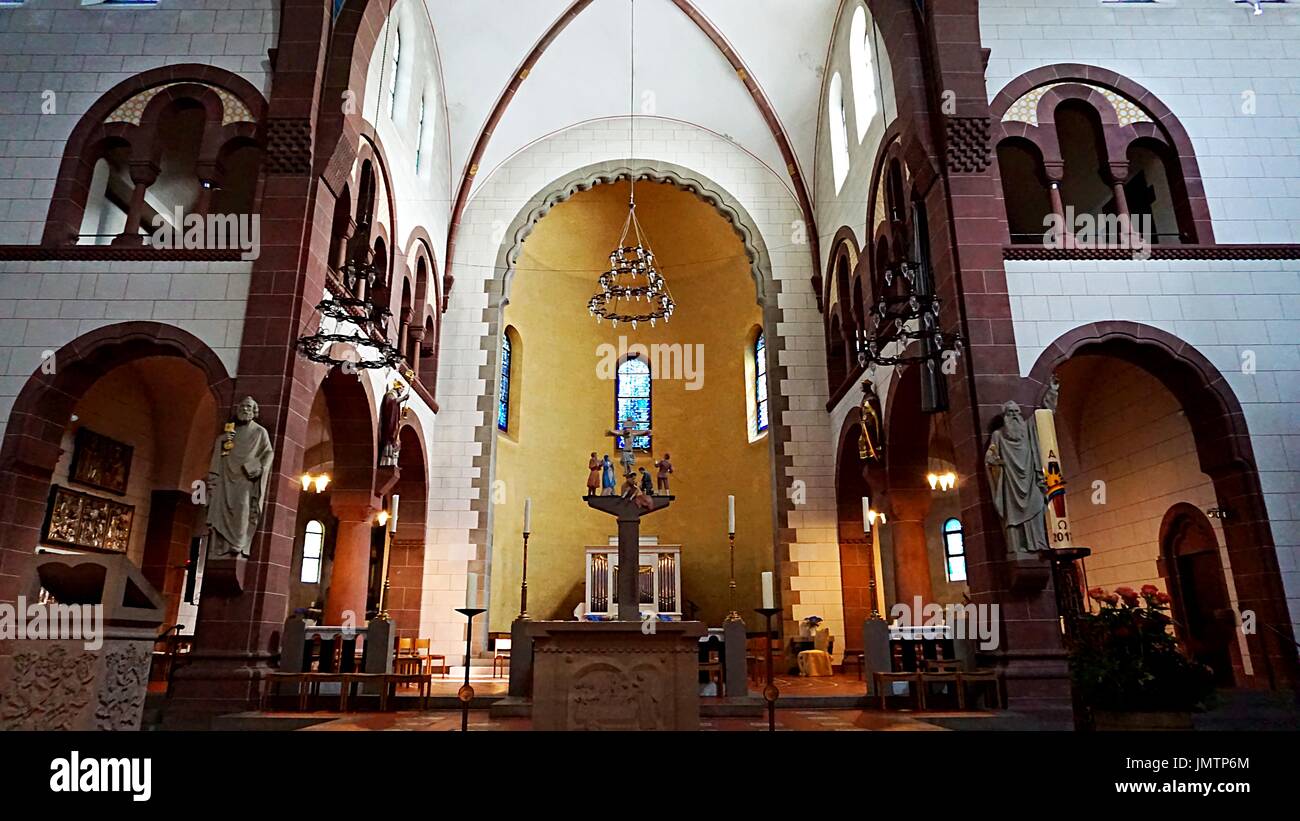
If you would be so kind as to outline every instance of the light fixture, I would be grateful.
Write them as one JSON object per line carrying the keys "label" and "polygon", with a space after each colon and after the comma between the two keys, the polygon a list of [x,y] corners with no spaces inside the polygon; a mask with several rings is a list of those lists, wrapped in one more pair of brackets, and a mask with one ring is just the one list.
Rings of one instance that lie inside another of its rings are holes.
{"label": "light fixture", "polygon": [[[609,255],[610,268],[597,279],[600,289],[588,302],[588,310],[598,323],[603,319],[609,319],[615,328],[619,322],[629,322],[634,330],[640,322],[649,322],[653,327],[659,319],[667,322],[675,311],[675,304],[664,278],[656,267],[654,254],[636,215],[635,191],[636,171],[629,174],[630,191],[628,215],[623,225],[617,246]],[[635,114],[635,0],[630,0],[631,14],[629,102],[629,169],[633,163]]]}
{"label": "light fixture", "polygon": [[871,509],[869,498],[864,496],[862,499],[862,506],[864,522],[864,533],[869,533],[872,527],[878,522],[883,525],[887,523],[885,513]]}
{"label": "light fixture", "polygon": [[[876,304],[867,309],[871,320],[871,331],[862,331],[855,338],[859,365],[864,366],[899,366],[923,361],[933,373],[936,363],[950,351],[960,351],[963,343],[959,334],[941,331],[939,318],[940,298],[928,292],[928,286],[923,278],[920,263],[902,262],[894,269],[886,269],[883,279],[886,292],[897,278],[905,284],[901,294],[883,294]],[[896,345],[896,353],[889,355],[883,351],[892,343]],[[914,349],[911,342],[919,343]]]}
{"label": "light fixture", "polygon": [[389,521],[390,515],[387,510],[381,510],[377,513],[376,518],[377,524],[382,527]]}
{"label": "light fixture", "polygon": [[1208,517],[1212,519],[1227,520],[1230,516],[1230,512],[1228,509],[1219,507],[1209,507],[1205,512]]}
{"label": "light fixture", "polygon": [[931,472],[927,474],[927,480],[931,490],[947,491],[955,488],[957,481],[957,475],[952,471],[948,471],[941,473]]}
{"label": "light fixture", "polygon": [[313,491],[316,493],[320,493],[324,491],[330,482],[330,478],[328,474],[322,474],[318,475],[310,473],[304,473],[299,478],[304,492]]}

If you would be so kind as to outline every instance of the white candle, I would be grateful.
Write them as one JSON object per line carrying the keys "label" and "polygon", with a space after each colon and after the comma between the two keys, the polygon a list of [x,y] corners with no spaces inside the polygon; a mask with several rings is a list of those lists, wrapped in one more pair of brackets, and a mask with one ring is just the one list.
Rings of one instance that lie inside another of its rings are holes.
{"label": "white candle", "polygon": [[477,603],[478,573],[469,572],[467,576],[465,605],[465,609],[475,609]]}
{"label": "white candle", "polygon": [[523,533],[531,533],[531,498],[526,498],[524,508],[524,518]]}
{"label": "white candle", "polygon": [[735,499],[734,495],[728,495],[728,533],[733,535],[736,531],[735,522]]}
{"label": "white candle", "polygon": [[864,523],[864,533],[869,533],[871,529],[870,502],[868,497],[862,497],[862,508]]}
{"label": "white candle", "polygon": [[393,494],[391,498],[391,504],[389,524],[389,533],[396,533],[398,520],[400,497],[398,494]]}
{"label": "white candle", "polygon": [[761,574],[762,586],[762,606],[765,610],[774,608],[774,576],[773,572],[768,571]]}

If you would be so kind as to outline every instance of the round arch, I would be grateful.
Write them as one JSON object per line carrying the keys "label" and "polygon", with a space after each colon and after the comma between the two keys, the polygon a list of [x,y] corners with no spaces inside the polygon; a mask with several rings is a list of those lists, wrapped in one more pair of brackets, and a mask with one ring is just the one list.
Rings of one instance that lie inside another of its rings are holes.
{"label": "round arch", "polygon": [[1269,687],[1289,686],[1297,681],[1296,660],[1292,630],[1272,532],[1244,413],[1231,387],[1215,366],[1191,345],[1161,329],[1133,322],[1105,321],[1074,328],[1047,346],[1034,364],[1019,396],[1025,404],[1038,406],[1054,371],[1066,360],[1084,353],[1112,356],[1134,364],[1153,376],[1171,392],[1182,408],[1195,438],[1200,470],[1210,477],[1220,507],[1230,512],[1223,522],[1223,534],[1239,593],[1238,608],[1254,611],[1265,628],[1245,637],[1258,674],[1262,673]]}
{"label": "round arch", "polygon": [[111,369],[147,357],[178,357],[200,369],[219,409],[230,408],[234,384],[222,362],[206,344],[183,329],[148,321],[133,321],[106,326],[83,335],[64,345],[53,355],[54,373],[39,370],[28,378],[14,403],[0,448],[0,527],[10,536],[0,548],[0,601],[12,601],[19,591],[22,576],[33,555],[31,549],[39,541],[49,486],[61,453],[61,439],[78,402],[102,375]]}

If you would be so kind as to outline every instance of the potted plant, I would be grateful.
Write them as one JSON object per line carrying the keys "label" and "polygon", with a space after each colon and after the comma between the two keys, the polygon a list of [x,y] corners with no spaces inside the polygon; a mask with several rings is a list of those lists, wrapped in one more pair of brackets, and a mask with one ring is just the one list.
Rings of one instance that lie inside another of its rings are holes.
{"label": "potted plant", "polygon": [[819,616],[815,616],[806,617],[801,623],[801,636],[805,638],[810,638],[815,636],[817,630],[823,619]]}
{"label": "potted plant", "polygon": [[1098,610],[1078,617],[1068,648],[1072,680],[1081,703],[1091,712],[1093,727],[1100,730],[1137,729],[1191,729],[1191,712],[1208,704],[1214,690],[1212,670],[1186,656],[1171,629],[1173,623],[1168,613],[1170,597],[1152,585],[1144,585],[1139,592],[1125,586],[1110,592],[1098,587],[1089,591],[1089,598],[1098,603]]}

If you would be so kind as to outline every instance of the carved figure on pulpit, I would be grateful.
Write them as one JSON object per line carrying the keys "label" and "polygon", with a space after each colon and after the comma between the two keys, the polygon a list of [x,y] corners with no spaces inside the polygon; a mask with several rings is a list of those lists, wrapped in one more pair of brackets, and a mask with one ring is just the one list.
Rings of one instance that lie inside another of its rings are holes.
{"label": "carved figure on pulpit", "polygon": [[1047,497],[1046,479],[1042,467],[1036,427],[1025,422],[1018,404],[1012,400],[1003,404],[1002,424],[992,432],[986,454],[986,467],[993,492],[994,505],[1002,521],[1008,554],[1022,554],[1049,549],[1044,515]]}
{"label": "carved figure on pulpit", "polygon": [[669,482],[669,476],[674,472],[669,453],[665,453],[662,459],[654,462],[654,465],[657,469],[657,481],[656,492],[662,495],[670,495]]}
{"label": "carved figure on pulpit", "polygon": [[382,400],[380,410],[380,440],[381,450],[379,466],[397,466],[400,448],[400,427],[407,414],[405,401],[409,394],[404,384],[399,380],[394,380]]}
{"label": "carved figure on pulpit", "polygon": [[654,495],[654,484],[650,475],[644,466],[639,468],[640,489],[643,494],[650,495]]}
{"label": "carved figure on pulpit", "polygon": [[632,501],[637,507],[647,511],[653,510],[654,502],[652,497],[642,492],[638,485],[636,473],[630,471],[625,474],[625,479],[621,494],[623,498]]}
{"label": "carved figure on pulpit", "polygon": [[654,433],[649,429],[640,429],[635,426],[635,420],[629,418],[624,421],[621,427],[607,431],[606,435],[614,437],[620,453],[620,463],[624,473],[635,470],[636,464],[635,441],[637,437],[650,436]]}
{"label": "carved figure on pulpit", "polygon": [[246,396],[236,407],[235,420],[226,423],[214,446],[207,482],[208,496],[207,521],[210,528],[209,555],[214,558],[237,556],[247,557],[261,518],[266,499],[274,453],[268,431],[255,421],[259,410],[257,402]]}
{"label": "carved figure on pulpit", "polygon": [[597,495],[597,491],[600,486],[603,463],[597,456],[597,452],[591,452],[588,465],[589,471],[586,484],[586,495],[591,496]]}
{"label": "carved figure on pulpit", "polygon": [[610,496],[615,495],[615,475],[613,465],[610,457],[607,453],[603,458],[602,465],[602,476],[601,481],[602,491],[602,495]]}

